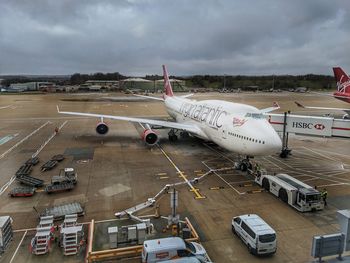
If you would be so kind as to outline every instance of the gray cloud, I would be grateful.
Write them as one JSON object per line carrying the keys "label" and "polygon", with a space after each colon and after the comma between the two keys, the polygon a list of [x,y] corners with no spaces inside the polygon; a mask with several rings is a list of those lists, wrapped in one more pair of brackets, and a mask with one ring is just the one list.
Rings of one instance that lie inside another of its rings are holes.
{"label": "gray cloud", "polygon": [[291,1],[269,0],[236,1],[225,0],[177,0],[173,1],[155,0],[102,0],[98,1],[42,0],[33,1],[17,0],[2,0],[0,12],[0,74],[22,73],[31,74],[68,74],[76,72],[106,72],[119,71],[125,74],[134,75],[161,73],[160,64],[167,64],[171,73],[176,74],[299,74],[312,73],[331,74],[331,66],[341,65],[350,72],[350,13],[350,3],[346,0],[331,1],[325,0],[297,0]]}

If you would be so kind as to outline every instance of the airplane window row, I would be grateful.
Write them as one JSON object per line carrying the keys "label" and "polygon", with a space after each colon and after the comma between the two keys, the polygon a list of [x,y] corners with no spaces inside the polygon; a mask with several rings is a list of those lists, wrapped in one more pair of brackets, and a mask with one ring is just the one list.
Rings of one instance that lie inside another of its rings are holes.
{"label": "airplane window row", "polygon": [[245,140],[254,142],[256,143],[265,144],[265,141],[259,140],[257,139],[244,136],[229,132],[228,133],[229,135]]}
{"label": "airplane window row", "polygon": [[255,119],[263,119],[266,117],[261,113],[246,113],[245,117],[251,117]]}

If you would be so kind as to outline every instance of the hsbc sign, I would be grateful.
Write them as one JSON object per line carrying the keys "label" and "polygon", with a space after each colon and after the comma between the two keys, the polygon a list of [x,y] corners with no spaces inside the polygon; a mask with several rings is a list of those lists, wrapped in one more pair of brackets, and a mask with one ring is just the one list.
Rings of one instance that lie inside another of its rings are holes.
{"label": "hsbc sign", "polygon": [[[332,130],[333,118],[324,117],[308,116],[296,115],[288,114],[286,120],[287,124],[286,127],[286,131],[290,133],[310,135],[321,136],[332,136]],[[276,131],[283,132],[284,114],[269,114],[267,117],[268,121],[272,124]]]}
{"label": "hsbc sign", "polygon": [[332,132],[331,128],[332,126],[333,120],[332,118],[322,117],[302,116],[294,115],[290,115],[288,116],[287,117],[287,132],[299,134],[305,134],[319,136],[331,136]]}
{"label": "hsbc sign", "polygon": [[314,128],[318,130],[324,130],[326,128],[324,124],[320,123],[315,124],[310,122],[306,123],[307,122],[293,122],[292,124],[292,128],[309,129],[314,129]]}

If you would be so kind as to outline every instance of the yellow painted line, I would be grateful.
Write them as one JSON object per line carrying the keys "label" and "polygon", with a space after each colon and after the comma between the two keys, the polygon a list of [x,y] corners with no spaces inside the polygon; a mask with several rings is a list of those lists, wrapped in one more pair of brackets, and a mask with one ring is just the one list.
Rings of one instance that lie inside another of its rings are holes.
{"label": "yellow painted line", "polygon": [[201,170],[196,170],[193,172],[198,173],[204,172]]}
{"label": "yellow painted line", "polygon": [[44,192],[44,189],[38,189],[34,191],[38,193],[40,192]]}
{"label": "yellow painted line", "polygon": [[170,177],[167,176],[162,176],[164,177],[159,177],[159,179],[166,179]]}
{"label": "yellow painted line", "polygon": [[184,175],[182,171],[180,171],[180,170],[171,159],[162,148],[158,145],[157,145],[158,147],[164,155],[177,171],[179,173],[183,180],[184,180],[194,193],[195,195],[195,199],[201,199],[205,198],[205,197],[201,195],[198,189],[194,188],[190,182],[187,179]]}
{"label": "yellow painted line", "polygon": [[187,175],[179,175],[178,177],[182,178],[183,177],[187,177]]}
{"label": "yellow painted line", "polygon": [[161,176],[166,175],[167,175],[167,173],[159,173],[155,175]]}
{"label": "yellow painted line", "polygon": [[203,176],[205,174],[202,173],[200,173],[195,175],[199,176]]}
{"label": "yellow painted line", "polygon": [[186,172],[182,171],[178,170],[180,171],[177,171],[178,174],[184,174]]}
{"label": "yellow painted line", "polygon": [[219,186],[215,187],[211,187],[208,189],[213,190],[217,190],[224,189],[224,187],[222,186]]}

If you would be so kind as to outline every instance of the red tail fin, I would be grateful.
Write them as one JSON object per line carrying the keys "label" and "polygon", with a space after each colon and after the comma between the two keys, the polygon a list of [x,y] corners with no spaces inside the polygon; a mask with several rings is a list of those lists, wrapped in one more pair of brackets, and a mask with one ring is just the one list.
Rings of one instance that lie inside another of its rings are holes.
{"label": "red tail fin", "polygon": [[334,74],[337,84],[337,89],[339,92],[346,93],[350,93],[350,79],[348,75],[339,67],[334,67],[333,70]]}
{"label": "red tail fin", "polygon": [[171,84],[169,78],[167,70],[165,65],[161,66],[163,67],[164,85],[164,89],[165,95],[172,97],[173,96],[173,92]]}

